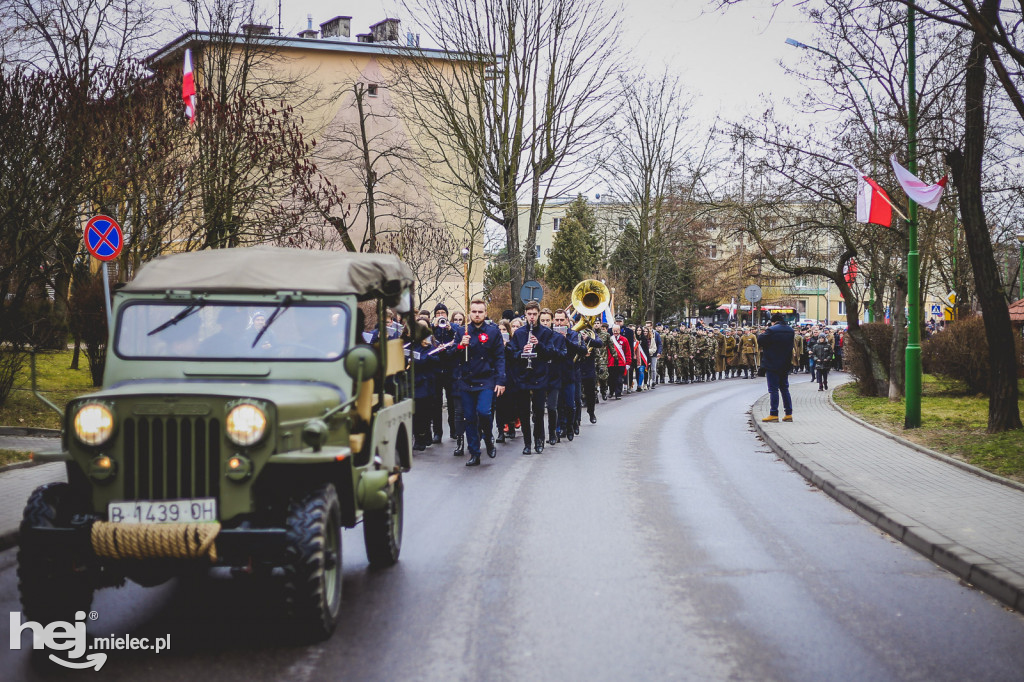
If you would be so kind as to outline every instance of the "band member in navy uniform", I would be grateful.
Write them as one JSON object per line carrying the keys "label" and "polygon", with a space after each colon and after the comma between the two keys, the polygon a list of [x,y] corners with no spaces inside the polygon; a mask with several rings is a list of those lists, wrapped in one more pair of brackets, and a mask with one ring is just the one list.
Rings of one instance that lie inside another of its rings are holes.
{"label": "band member in navy uniform", "polygon": [[606,355],[599,350],[604,348],[604,344],[593,329],[584,329],[580,334],[586,346],[586,350],[578,365],[581,379],[583,404],[585,404],[591,423],[596,423],[595,407],[597,400],[597,362],[606,363]]}
{"label": "band member in navy uniform", "polygon": [[496,450],[491,429],[493,400],[504,392],[505,382],[505,354],[504,345],[498,326],[486,321],[486,303],[478,299],[470,303],[470,318],[456,346],[448,350],[449,357],[454,357],[456,364],[456,388],[460,395],[465,426],[466,445],[471,455],[465,466],[476,466],[480,464],[480,440],[482,435],[488,456],[492,458],[496,456]]}
{"label": "band member in navy uniform", "polygon": [[[433,409],[431,419],[433,435],[432,442],[436,444],[442,441],[443,406],[446,393],[447,395],[447,419],[449,426],[449,433],[452,438],[463,441],[462,433],[461,406],[457,397],[453,391],[453,381],[452,370],[454,361],[449,356],[443,355],[436,370],[435,383],[435,400],[432,405]],[[444,303],[439,303],[434,307],[433,337],[438,345],[455,344],[455,331],[449,321],[447,308]],[[461,454],[462,446],[460,441],[455,454]]]}
{"label": "band member in navy uniform", "polygon": [[[544,419],[545,400],[548,382],[548,360],[555,352],[552,345],[553,332],[546,327],[539,325],[539,304],[535,301],[530,301],[525,308],[526,324],[514,332],[510,343],[512,356],[517,364],[516,371],[519,383],[518,411],[524,439],[523,455],[531,455],[531,439],[534,444],[534,452],[543,453],[545,432]],[[530,424],[532,412],[533,419],[532,440]]]}
{"label": "band member in navy uniform", "polygon": [[[553,366],[557,365],[561,381],[560,396],[558,403],[558,414],[557,432],[559,437],[564,434],[568,440],[573,441],[575,430],[576,406],[576,361],[585,354],[586,348],[581,339],[579,333],[569,328],[569,322],[565,311],[559,310],[554,313],[553,321],[554,327],[560,330],[556,333],[564,339],[566,346],[566,356],[562,359],[553,362]],[[561,332],[561,328],[565,328],[565,332]]]}
{"label": "band member in navy uniform", "polygon": [[548,382],[546,388],[546,404],[548,423],[548,443],[554,445],[560,440],[558,432],[558,417],[559,409],[558,405],[561,394],[562,383],[562,364],[567,354],[567,345],[563,336],[555,333],[552,328],[553,316],[550,309],[542,307],[539,318],[540,326],[552,332],[550,338],[549,343],[553,351],[548,360]]}

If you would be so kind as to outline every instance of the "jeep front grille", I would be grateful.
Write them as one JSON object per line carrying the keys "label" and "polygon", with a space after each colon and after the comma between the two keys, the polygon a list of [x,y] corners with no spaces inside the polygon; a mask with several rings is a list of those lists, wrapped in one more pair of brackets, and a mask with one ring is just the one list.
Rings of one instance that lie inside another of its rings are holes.
{"label": "jeep front grille", "polygon": [[126,499],[168,499],[218,496],[220,479],[220,425],[218,420],[198,417],[156,417],[145,416],[126,419],[123,424],[124,450],[124,493]]}

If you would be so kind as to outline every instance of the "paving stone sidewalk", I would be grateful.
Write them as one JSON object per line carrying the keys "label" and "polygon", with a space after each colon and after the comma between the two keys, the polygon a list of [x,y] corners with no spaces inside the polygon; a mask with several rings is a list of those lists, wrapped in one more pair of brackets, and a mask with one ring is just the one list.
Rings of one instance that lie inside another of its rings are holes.
{"label": "paving stone sidewalk", "polygon": [[[794,408],[794,423],[761,423],[770,408],[767,394],[752,406],[751,415],[755,428],[774,451],[819,488],[869,521],[954,574],[1017,610],[1024,610],[1024,487],[992,475],[976,473],[941,456],[935,457],[849,417],[830,402],[830,392],[819,392],[807,374],[790,375]],[[848,377],[833,373],[833,388]]]}

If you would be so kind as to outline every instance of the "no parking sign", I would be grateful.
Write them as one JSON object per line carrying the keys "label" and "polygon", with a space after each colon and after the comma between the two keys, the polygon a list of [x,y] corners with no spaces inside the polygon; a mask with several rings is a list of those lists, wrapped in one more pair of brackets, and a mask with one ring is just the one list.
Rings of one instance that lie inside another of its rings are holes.
{"label": "no parking sign", "polygon": [[86,225],[84,236],[85,246],[92,256],[104,262],[112,260],[120,254],[123,246],[123,234],[121,228],[114,219],[104,215],[97,215],[90,219]]}

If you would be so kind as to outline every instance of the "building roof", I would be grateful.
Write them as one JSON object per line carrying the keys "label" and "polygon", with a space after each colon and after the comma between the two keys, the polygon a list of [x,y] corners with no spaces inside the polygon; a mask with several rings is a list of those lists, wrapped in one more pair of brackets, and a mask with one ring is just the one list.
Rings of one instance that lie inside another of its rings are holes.
{"label": "building roof", "polygon": [[237,293],[291,291],[326,294],[351,294],[362,300],[384,297],[390,305],[395,305],[401,293],[413,285],[415,276],[409,266],[393,255],[311,250],[266,246],[243,248],[217,249],[160,256],[142,267],[134,279],[121,290],[132,293],[158,293],[170,290],[182,290],[207,293]]}
{"label": "building roof", "polygon": [[1009,310],[1011,322],[1019,324],[1024,323],[1024,299],[1016,301],[1009,306]]}
{"label": "building roof", "polygon": [[409,47],[393,43],[369,43],[328,38],[308,38],[270,35],[248,36],[241,34],[230,34],[226,35],[203,31],[189,31],[179,36],[147,57],[145,62],[149,68],[175,58],[187,48],[215,41],[229,40],[239,45],[244,45],[248,42],[265,46],[269,48],[288,48],[334,52],[396,56],[406,56],[414,55],[426,58],[457,61],[466,60],[477,60],[478,56],[432,48]]}

